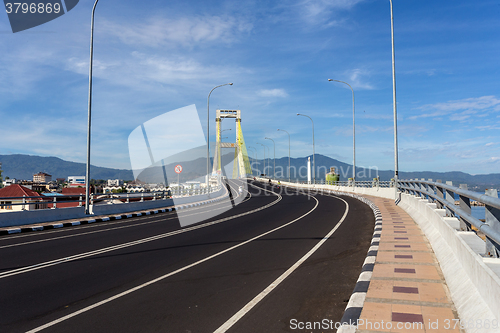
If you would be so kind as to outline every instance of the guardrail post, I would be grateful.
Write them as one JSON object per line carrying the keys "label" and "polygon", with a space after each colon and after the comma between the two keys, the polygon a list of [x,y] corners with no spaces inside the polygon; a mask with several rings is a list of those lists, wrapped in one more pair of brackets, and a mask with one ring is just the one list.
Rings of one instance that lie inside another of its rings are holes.
{"label": "guardrail post", "polygon": [[[471,215],[471,208],[470,199],[467,197],[460,195],[459,196],[459,202],[460,208],[466,212],[466,214]],[[471,230],[471,226],[469,222],[468,222],[462,217],[460,217],[460,226],[461,230],[463,230],[467,231]],[[468,188],[467,184],[461,184],[460,183],[459,188],[463,190],[468,190]]]}
{"label": "guardrail post", "polygon": [[129,194],[127,191],[126,202],[127,203],[131,202],[130,201]]}
{"label": "guardrail post", "polygon": [[144,202],[144,192],[141,192],[141,198],[140,202]]}
{"label": "guardrail post", "polygon": [[53,209],[56,209],[57,208],[56,197],[57,196],[54,196],[53,201]]}
{"label": "guardrail post", "polygon": [[22,210],[26,210],[25,207],[26,202],[25,195],[23,195],[23,201]]}
{"label": "guardrail post", "polygon": [[[420,183],[420,189],[422,190],[421,195],[422,198],[425,199],[429,199],[429,197],[425,192],[429,191],[428,190],[427,185],[424,183]],[[423,178],[421,178],[421,181],[425,181],[425,179]]]}
{"label": "guardrail post", "polygon": [[[439,198],[444,199],[444,191],[442,187],[436,186],[436,194]],[[436,201],[438,210],[443,208],[443,206],[438,200],[437,203]],[[436,180],[436,183],[442,183],[442,180],[438,180],[440,179]]]}
{"label": "guardrail post", "polygon": [[[491,206],[485,205],[485,221],[489,226],[489,227],[500,233],[500,210]],[[486,250],[488,255],[492,257],[498,258],[500,253],[500,245],[493,242],[486,236]],[[498,198],[498,194],[496,189],[487,189],[485,192],[486,195],[494,198]]]}
{"label": "guardrail post", "polygon": [[79,205],[78,205],[80,208],[83,204],[82,205],[83,199],[82,198],[82,194],[80,194],[79,199]]}
{"label": "guardrail post", "polygon": [[[455,203],[454,192],[450,190],[446,190],[446,201],[447,201],[452,205],[456,204]],[[449,210],[451,209],[446,208],[447,214],[447,216],[453,217],[454,215],[453,211]],[[446,181],[446,185],[454,186],[452,181]]]}

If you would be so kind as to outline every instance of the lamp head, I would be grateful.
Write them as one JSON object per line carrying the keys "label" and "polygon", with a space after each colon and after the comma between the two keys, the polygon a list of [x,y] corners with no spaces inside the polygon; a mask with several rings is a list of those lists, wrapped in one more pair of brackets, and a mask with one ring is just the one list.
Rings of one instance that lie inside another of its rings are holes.
{"label": "lamp head", "polygon": [[233,83],[229,83],[229,85],[233,85]]}
{"label": "lamp head", "polygon": [[301,114],[297,113],[296,116],[297,114],[297,116]]}
{"label": "lamp head", "polygon": [[328,79],[328,81],[333,81],[333,79]]}

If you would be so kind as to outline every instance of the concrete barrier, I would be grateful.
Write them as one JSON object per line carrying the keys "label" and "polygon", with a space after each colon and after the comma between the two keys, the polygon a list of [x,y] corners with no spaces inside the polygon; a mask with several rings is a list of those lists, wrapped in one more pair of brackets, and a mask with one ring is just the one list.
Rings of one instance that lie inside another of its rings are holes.
{"label": "concrete barrier", "polygon": [[[282,185],[285,186],[321,191],[322,190],[330,190],[351,193],[364,195],[369,195],[386,198],[393,199],[395,198],[395,188],[369,187],[355,187],[341,186],[321,184],[311,185],[313,184],[301,184],[285,182],[281,182]],[[271,182],[274,184],[277,184],[276,180]],[[261,180],[265,182],[267,180],[263,179]]]}
{"label": "concrete barrier", "polygon": [[[467,243],[466,238],[451,226],[435,205],[422,198],[403,193],[399,206],[405,210],[419,225],[429,241],[439,262],[461,321],[467,325],[466,332],[498,332],[500,328],[493,328],[491,323],[496,322],[500,324],[500,277],[484,262],[500,261],[500,259],[484,258],[474,251]],[[489,320],[490,326],[489,330],[483,326]],[[478,327],[478,323],[482,323],[482,327]]]}
{"label": "concrete barrier", "polygon": [[[117,214],[159,208],[174,206],[174,199],[160,199],[141,202],[136,202],[116,204],[91,205],[90,209],[93,215],[85,215],[84,207],[75,207],[51,209],[43,209],[28,211],[20,211],[0,213],[0,227],[9,227],[32,224],[66,220],[87,218],[92,216]],[[175,198],[175,205],[182,205],[188,203],[205,201],[209,199],[208,193],[203,195]],[[225,191],[223,187],[218,191],[210,194],[211,199],[224,195]]]}
{"label": "concrete barrier", "polygon": [[86,217],[84,207],[68,207],[70,208],[47,209],[24,211],[20,211],[0,213],[0,227],[7,227],[48,222],[72,219],[77,219]]}

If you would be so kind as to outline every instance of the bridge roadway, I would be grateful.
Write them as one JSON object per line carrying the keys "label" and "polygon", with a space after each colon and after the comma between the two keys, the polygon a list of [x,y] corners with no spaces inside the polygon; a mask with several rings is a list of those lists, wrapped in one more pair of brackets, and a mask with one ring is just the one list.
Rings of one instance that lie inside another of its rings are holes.
{"label": "bridge roadway", "polygon": [[[2,236],[0,242],[0,332],[215,332],[289,332],[291,319],[302,322],[323,320],[339,321],[357,279],[373,234],[374,220],[371,208],[352,198],[318,195],[313,196],[249,181],[249,190],[243,203],[211,219],[181,230],[175,212],[25,234]],[[223,202],[191,208],[192,214],[201,214],[208,209],[222,209]],[[262,292],[280,277],[285,278],[267,295]],[[329,238],[324,238],[342,219],[347,210],[346,218]],[[319,243],[323,244],[306,259],[302,258]],[[282,275],[291,268],[296,268],[286,278]],[[233,194],[238,195],[234,190],[240,184],[232,183]],[[264,297],[258,303],[253,299],[259,295]],[[301,265],[296,264],[301,258],[305,260]],[[227,324],[231,317],[234,325]]]}

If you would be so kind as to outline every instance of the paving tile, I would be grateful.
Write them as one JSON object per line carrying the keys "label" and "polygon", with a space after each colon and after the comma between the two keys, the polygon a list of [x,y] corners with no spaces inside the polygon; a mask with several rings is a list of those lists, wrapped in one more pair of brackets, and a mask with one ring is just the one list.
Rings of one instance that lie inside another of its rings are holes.
{"label": "paving tile", "polygon": [[[365,330],[369,332],[432,333],[450,332],[459,333],[460,329],[445,329],[445,321],[451,325],[456,316],[451,300],[447,298],[446,287],[440,269],[435,260],[431,247],[417,224],[400,208],[394,205],[392,200],[371,197],[382,213],[382,224],[380,232],[380,241],[376,241],[379,246],[371,280],[367,293],[367,298],[360,319],[364,320],[364,326],[358,327],[361,331]],[[428,306],[433,304],[437,306]]]}

